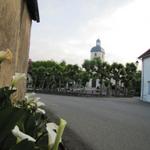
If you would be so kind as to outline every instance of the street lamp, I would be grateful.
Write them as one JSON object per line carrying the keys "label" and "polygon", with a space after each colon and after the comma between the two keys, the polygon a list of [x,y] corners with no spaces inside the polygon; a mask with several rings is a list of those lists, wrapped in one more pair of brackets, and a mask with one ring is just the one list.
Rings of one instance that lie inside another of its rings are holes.
{"label": "street lamp", "polygon": [[136,66],[137,67],[138,67],[139,61],[138,60],[135,62]]}

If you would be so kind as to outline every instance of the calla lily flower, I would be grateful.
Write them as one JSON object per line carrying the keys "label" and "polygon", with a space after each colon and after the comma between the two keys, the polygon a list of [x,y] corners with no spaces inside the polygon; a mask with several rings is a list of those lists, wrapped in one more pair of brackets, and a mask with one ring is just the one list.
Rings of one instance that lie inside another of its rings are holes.
{"label": "calla lily flower", "polygon": [[38,107],[45,106],[45,104],[43,102],[39,101],[41,99],[39,97],[35,97],[35,93],[29,93],[25,95],[25,99],[28,106],[28,108],[35,108],[37,113],[40,113],[45,114],[45,110],[44,110]]}
{"label": "calla lily flower", "polygon": [[64,131],[64,129],[67,123],[65,120],[61,119],[60,120],[60,125],[58,126],[54,123],[48,123],[46,124],[46,128],[48,132],[48,144],[49,150],[53,149],[54,150],[58,150],[59,144],[60,142],[61,144],[62,138],[61,140],[62,136],[62,135]]}
{"label": "calla lily flower", "polygon": [[35,97],[35,93],[29,93],[25,95],[25,98],[28,104],[31,104],[32,103],[38,107],[45,106],[45,104],[43,102],[39,101],[41,99],[39,97]]}
{"label": "calla lily flower", "polygon": [[45,104],[43,102],[37,101],[37,107],[45,106]]}
{"label": "calla lily flower", "polygon": [[15,73],[14,77],[13,75],[12,86],[16,86],[17,82],[21,80],[26,79],[26,74],[24,73]]}
{"label": "calla lily flower", "polygon": [[36,140],[32,137],[20,131],[18,126],[16,125],[12,131],[12,133],[16,138],[17,136],[17,143],[21,142],[23,140],[27,139],[29,141],[36,142]]}
{"label": "calla lily flower", "polygon": [[12,61],[13,54],[12,53],[9,49],[4,50],[6,51],[0,51],[0,63],[5,60],[6,60],[10,62]]}
{"label": "calla lily flower", "polygon": [[37,108],[36,112],[38,113],[45,114],[46,113],[44,109],[38,108]]}
{"label": "calla lily flower", "polygon": [[57,133],[56,132],[58,128],[58,126],[54,123],[47,123],[46,125],[46,129],[48,133],[48,144],[49,150],[51,150],[55,142]]}

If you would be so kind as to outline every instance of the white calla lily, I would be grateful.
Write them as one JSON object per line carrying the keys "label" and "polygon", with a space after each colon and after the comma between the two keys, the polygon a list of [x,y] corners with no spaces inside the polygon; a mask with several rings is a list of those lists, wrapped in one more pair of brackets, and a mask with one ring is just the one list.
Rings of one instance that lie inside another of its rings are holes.
{"label": "white calla lily", "polygon": [[15,73],[14,77],[13,75],[12,86],[15,86],[16,85],[18,81],[25,79],[26,79],[26,74],[24,73]]}
{"label": "white calla lily", "polygon": [[45,114],[46,113],[44,109],[38,108],[37,108],[36,112],[38,113]]}
{"label": "white calla lily", "polygon": [[27,139],[29,141],[36,142],[36,140],[32,137],[20,131],[18,126],[16,125],[12,131],[12,133],[16,138],[17,136],[17,143],[18,143],[23,140]]}
{"label": "white calla lily", "polygon": [[[35,97],[35,93],[29,93],[25,95],[25,97],[27,104],[31,105],[29,106],[33,106],[37,107],[37,109],[42,106],[46,106],[45,105],[43,102],[39,101],[41,99],[39,97]],[[39,110],[36,111],[39,112],[43,112],[44,115],[45,113],[43,109],[39,109]]]}
{"label": "white calla lily", "polygon": [[45,106],[45,104],[43,102],[37,101],[37,107]]}
{"label": "white calla lily", "polygon": [[55,142],[57,134],[55,131],[56,130],[57,132],[58,126],[54,123],[47,123],[46,125],[46,129],[48,133],[48,145],[50,150],[53,146]]}

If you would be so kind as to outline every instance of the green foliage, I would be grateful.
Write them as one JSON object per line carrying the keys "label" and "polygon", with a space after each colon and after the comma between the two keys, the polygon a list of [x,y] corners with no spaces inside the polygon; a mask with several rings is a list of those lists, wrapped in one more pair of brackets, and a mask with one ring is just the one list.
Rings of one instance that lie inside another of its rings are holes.
{"label": "green foliage", "polygon": [[102,94],[102,89],[107,88],[107,91],[111,91],[110,90],[114,91],[114,95],[118,96],[121,94],[126,96],[131,94],[129,93],[134,93],[135,95],[139,95],[140,89],[141,84],[140,86],[141,77],[137,70],[135,63],[128,63],[124,66],[123,64],[118,63],[108,64],[107,62],[103,62],[99,59],[97,58],[93,60],[85,60],[81,69],[78,65],[66,64],[64,61],[60,63],[58,63],[54,61],[41,61],[33,62],[32,65],[31,73],[33,80],[33,85],[34,89],[43,89],[58,90],[65,89],[66,87],[70,88],[79,87],[85,87],[87,82],[92,78],[93,79],[99,79],[100,87],[100,94]]}
{"label": "green foliage", "polygon": [[[13,146],[12,146],[11,150],[34,150],[35,148],[35,144],[34,143],[27,140],[24,140],[19,143]],[[36,150],[40,150],[41,149],[37,147]]]}
{"label": "green foliage", "polygon": [[[53,150],[53,145],[51,149],[50,149],[49,148],[48,136],[48,132],[46,128],[47,122],[48,122],[46,114],[39,113],[36,111],[40,108],[38,107],[43,105],[43,103],[39,101],[38,102],[38,98],[35,98],[31,95],[27,98],[23,100],[16,103],[12,103],[10,96],[16,91],[12,90],[12,87],[3,87],[5,88],[0,88],[0,98],[1,102],[0,109],[0,116],[1,120],[0,125],[0,149],[3,150],[11,149],[14,150],[23,149],[34,150],[48,150],[46,149]],[[58,147],[60,140],[55,139],[55,141],[54,145],[58,145],[57,146],[54,150],[58,150]],[[29,140],[28,137],[30,137],[36,141],[34,142]],[[17,130],[13,127],[15,127],[17,126],[19,130]],[[62,133],[61,131],[61,137],[62,135],[63,131]],[[60,136],[59,133],[58,131],[58,135]],[[61,123],[60,126],[61,128]],[[20,140],[17,139],[19,138]]]}
{"label": "green foliage", "polygon": [[16,91],[12,89],[8,89],[11,87],[3,87],[5,88],[0,88],[0,108],[2,108],[6,106],[7,104],[7,107],[11,106],[11,103],[10,96]]}

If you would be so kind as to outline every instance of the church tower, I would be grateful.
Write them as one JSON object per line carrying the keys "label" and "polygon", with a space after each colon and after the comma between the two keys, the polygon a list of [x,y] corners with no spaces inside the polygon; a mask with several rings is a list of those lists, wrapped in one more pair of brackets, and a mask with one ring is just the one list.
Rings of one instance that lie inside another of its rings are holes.
{"label": "church tower", "polygon": [[98,38],[96,41],[96,46],[94,46],[91,50],[91,60],[97,58],[102,59],[100,60],[104,61],[105,53],[104,49],[101,47],[101,42]]}

